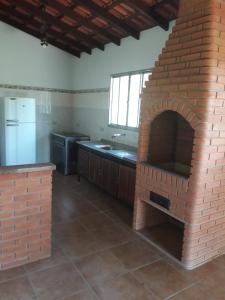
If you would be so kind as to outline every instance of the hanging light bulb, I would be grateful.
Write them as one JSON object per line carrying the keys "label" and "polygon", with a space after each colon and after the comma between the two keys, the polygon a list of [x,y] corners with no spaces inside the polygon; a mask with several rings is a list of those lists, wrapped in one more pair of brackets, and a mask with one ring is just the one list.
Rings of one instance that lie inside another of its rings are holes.
{"label": "hanging light bulb", "polygon": [[[43,48],[47,48],[48,44],[48,42],[46,34],[47,28],[47,24],[46,20],[44,20],[42,25],[40,29],[41,39],[40,38],[40,43]],[[45,0],[41,0],[40,3],[40,8],[43,13],[44,14],[45,14],[46,6],[46,2]]]}
{"label": "hanging light bulb", "polygon": [[45,37],[46,36],[42,37],[40,42],[42,47],[45,48],[47,48],[48,44],[47,38]]}

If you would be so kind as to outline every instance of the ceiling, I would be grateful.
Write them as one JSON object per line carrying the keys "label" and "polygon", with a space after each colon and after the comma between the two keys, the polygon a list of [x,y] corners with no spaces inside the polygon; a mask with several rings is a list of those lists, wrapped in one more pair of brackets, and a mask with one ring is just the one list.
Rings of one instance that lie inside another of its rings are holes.
{"label": "ceiling", "polygon": [[159,26],[164,30],[168,30],[169,25],[169,21],[176,19],[179,6],[179,0],[44,0],[39,1],[37,0],[0,0],[0,20],[6,23],[38,38],[45,37],[49,43],[75,56],[80,57],[81,53],[85,52],[91,55],[92,49],[97,48],[104,51],[105,45],[111,42],[120,46],[121,39],[128,36],[139,39],[141,31],[157,26]]}

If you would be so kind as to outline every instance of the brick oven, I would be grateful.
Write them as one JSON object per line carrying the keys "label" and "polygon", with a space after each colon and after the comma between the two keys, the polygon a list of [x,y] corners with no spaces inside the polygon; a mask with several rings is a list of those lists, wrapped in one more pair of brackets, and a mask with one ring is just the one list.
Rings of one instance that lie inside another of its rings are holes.
{"label": "brick oven", "polygon": [[134,220],[134,228],[142,235],[177,260],[187,269],[192,269],[220,255],[225,253],[225,83],[225,0],[181,0],[179,16],[162,53],[156,63],[151,77],[142,94],[138,161],[137,170],[136,193]]}

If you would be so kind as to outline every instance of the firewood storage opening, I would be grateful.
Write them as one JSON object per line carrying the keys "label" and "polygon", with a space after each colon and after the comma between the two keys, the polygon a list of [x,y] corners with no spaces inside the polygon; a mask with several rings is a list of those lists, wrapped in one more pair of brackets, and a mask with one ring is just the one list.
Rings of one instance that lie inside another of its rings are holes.
{"label": "firewood storage opening", "polygon": [[151,126],[150,132],[149,151],[148,163],[152,165],[160,168],[186,177],[190,177],[192,154],[194,135],[194,130],[189,123],[177,112],[168,110],[164,112],[159,115],[152,121]]}
{"label": "firewood storage opening", "polygon": [[139,231],[140,234],[155,245],[173,257],[180,261],[182,260],[182,254],[184,234],[184,227],[185,227],[184,223],[177,219],[169,215],[165,212],[155,207],[148,203],[142,203],[146,206],[145,215],[145,227]]}

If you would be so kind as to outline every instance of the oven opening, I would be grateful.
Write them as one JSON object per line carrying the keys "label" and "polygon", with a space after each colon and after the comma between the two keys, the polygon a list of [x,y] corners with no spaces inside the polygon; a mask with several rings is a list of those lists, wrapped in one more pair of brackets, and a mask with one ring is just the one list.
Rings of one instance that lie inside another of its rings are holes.
{"label": "oven opening", "polygon": [[185,224],[179,220],[171,216],[157,208],[149,204],[144,203],[145,207],[145,227],[138,231],[141,235],[151,241],[154,245],[158,247],[175,258],[181,261],[183,248],[184,230]]}
{"label": "oven opening", "polygon": [[169,110],[162,113],[156,117],[153,121],[151,125],[149,147],[149,151],[148,162],[152,165],[160,168],[186,177],[190,177],[192,154],[194,135],[194,130],[186,120],[179,113]]}

